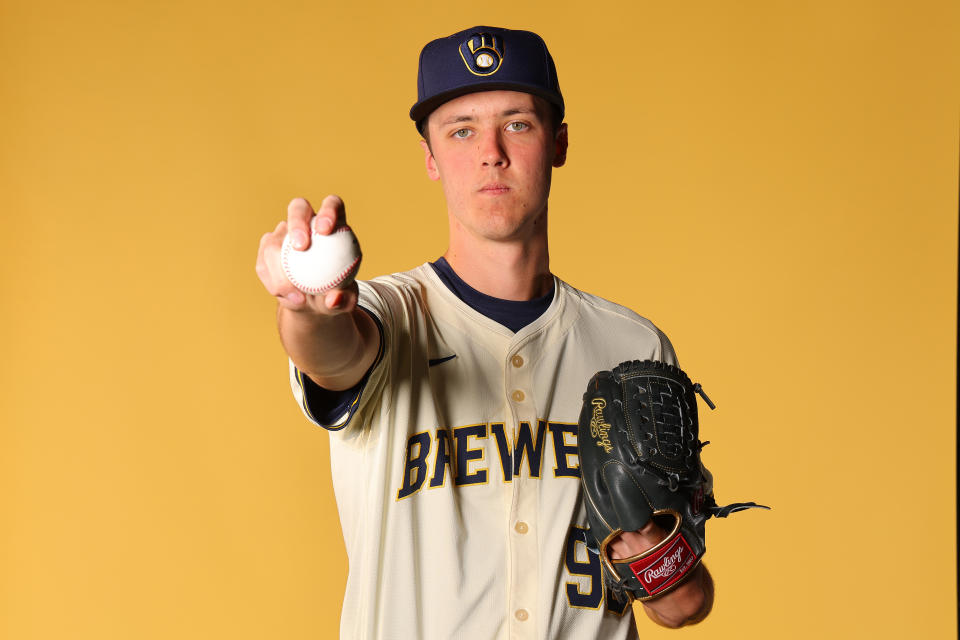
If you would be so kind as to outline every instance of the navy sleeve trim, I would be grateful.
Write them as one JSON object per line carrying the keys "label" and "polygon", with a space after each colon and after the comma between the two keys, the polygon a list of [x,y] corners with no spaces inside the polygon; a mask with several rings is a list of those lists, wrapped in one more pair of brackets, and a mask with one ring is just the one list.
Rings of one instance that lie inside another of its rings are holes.
{"label": "navy sleeve trim", "polygon": [[377,327],[380,339],[378,352],[374,362],[359,382],[350,389],[339,391],[332,391],[319,386],[311,379],[295,367],[295,377],[303,393],[303,406],[310,419],[323,428],[332,431],[338,431],[347,427],[356,411],[367,383],[373,371],[380,363],[385,352],[385,333],[380,319],[371,311],[364,307],[359,307],[373,319]]}

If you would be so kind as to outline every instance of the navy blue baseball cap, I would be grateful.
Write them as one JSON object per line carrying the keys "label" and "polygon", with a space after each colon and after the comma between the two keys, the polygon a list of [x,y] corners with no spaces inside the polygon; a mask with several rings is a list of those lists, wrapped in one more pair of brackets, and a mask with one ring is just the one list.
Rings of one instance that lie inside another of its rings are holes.
{"label": "navy blue baseball cap", "polygon": [[420,53],[418,76],[418,99],[410,111],[410,116],[422,133],[426,117],[441,104],[454,98],[473,92],[491,90],[515,90],[539,96],[557,107],[561,118],[564,114],[564,103],[559,86],[554,62],[542,38],[533,32],[484,26],[478,26],[429,42]]}

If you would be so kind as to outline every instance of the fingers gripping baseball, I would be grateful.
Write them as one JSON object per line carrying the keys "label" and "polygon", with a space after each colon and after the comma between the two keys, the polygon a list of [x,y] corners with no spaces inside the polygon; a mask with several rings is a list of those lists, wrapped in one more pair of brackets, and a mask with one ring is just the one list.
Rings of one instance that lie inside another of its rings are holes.
{"label": "fingers gripping baseball", "polygon": [[322,202],[316,213],[309,202],[303,198],[296,198],[291,201],[287,210],[287,221],[293,247],[298,250],[303,251],[309,248],[313,231],[322,235],[328,235],[336,228],[346,226],[346,218],[345,207],[342,199],[335,195],[328,195]]}
{"label": "fingers gripping baseball", "polygon": [[346,223],[345,209],[339,196],[331,195],[326,198],[315,213],[310,203],[302,198],[293,199],[287,207],[287,220],[278,224],[274,231],[266,234],[261,238],[256,267],[256,271],[265,288],[284,307],[297,311],[307,310],[327,315],[353,311],[357,300],[357,286],[353,280],[360,262],[359,245]]}
{"label": "fingers gripping baseball", "polygon": [[316,213],[316,216],[313,221],[313,230],[322,235],[328,235],[338,228],[347,226],[345,207],[342,199],[335,195],[329,195],[324,199]]}

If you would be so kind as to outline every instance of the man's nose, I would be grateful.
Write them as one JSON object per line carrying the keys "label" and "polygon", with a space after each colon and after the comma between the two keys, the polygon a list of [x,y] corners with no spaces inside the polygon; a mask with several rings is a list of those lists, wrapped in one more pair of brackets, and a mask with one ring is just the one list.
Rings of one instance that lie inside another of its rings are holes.
{"label": "man's nose", "polygon": [[507,154],[504,147],[502,139],[498,133],[493,132],[481,137],[479,145],[480,158],[484,166],[506,167],[509,163]]}

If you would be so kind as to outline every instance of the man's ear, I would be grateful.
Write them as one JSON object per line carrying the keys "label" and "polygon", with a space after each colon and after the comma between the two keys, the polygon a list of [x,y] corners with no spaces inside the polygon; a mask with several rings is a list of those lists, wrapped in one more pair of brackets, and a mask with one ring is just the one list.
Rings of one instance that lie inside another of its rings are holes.
{"label": "man's ear", "polygon": [[436,163],[429,145],[425,140],[421,139],[420,144],[425,154],[425,164],[428,177],[432,180],[436,181],[440,179],[440,175]]}
{"label": "man's ear", "polygon": [[553,162],[553,167],[560,167],[564,165],[566,160],[568,145],[568,128],[567,123],[562,123],[559,128],[555,136],[555,156]]}

